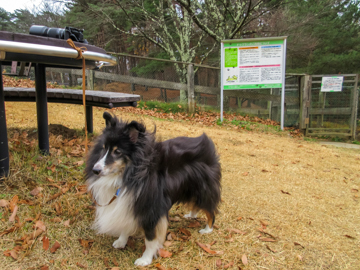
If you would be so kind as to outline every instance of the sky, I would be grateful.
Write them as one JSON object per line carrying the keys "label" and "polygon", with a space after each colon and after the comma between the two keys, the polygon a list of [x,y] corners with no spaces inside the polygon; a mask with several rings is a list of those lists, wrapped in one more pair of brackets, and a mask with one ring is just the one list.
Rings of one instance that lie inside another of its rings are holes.
{"label": "sky", "polygon": [[34,6],[38,6],[42,1],[43,0],[1,0],[0,3],[0,7],[4,9],[8,12],[14,12],[15,9],[27,9],[32,10]]}

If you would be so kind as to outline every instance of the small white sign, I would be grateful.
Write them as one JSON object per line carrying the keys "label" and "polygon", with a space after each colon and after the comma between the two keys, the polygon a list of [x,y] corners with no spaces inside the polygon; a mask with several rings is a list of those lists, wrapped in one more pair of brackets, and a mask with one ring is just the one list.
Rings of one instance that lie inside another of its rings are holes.
{"label": "small white sign", "polygon": [[339,77],[323,77],[322,79],[321,88],[321,92],[340,92],[342,91],[343,79],[345,77],[341,76],[337,76]]}

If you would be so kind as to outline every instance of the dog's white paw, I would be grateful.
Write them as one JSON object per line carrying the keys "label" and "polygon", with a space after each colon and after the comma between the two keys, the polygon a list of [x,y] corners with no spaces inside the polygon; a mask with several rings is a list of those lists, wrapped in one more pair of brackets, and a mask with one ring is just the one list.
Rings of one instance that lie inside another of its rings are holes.
{"label": "dog's white paw", "polygon": [[197,217],[197,213],[193,213],[191,210],[189,213],[184,215],[184,218],[188,219],[195,218]]}
{"label": "dog's white paw", "polygon": [[119,239],[121,238],[117,239],[117,240],[113,242],[113,247],[116,248],[121,248],[119,249],[125,248],[125,247],[127,243],[127,239]]}
{"label": "dog's white paw", "polygon": [[150,264],[151,264],[152,260],[152,258],[146,257],[144,259],[144,256],[136,260],[134,264],[137,266],[146,266]]}
{"label": "dog's white paw", "polygon": [[199,232],[200,234],[204,234],[211,233],[213,230],[213,228],[210,228],[207,224],[205,228],[200,230]]}

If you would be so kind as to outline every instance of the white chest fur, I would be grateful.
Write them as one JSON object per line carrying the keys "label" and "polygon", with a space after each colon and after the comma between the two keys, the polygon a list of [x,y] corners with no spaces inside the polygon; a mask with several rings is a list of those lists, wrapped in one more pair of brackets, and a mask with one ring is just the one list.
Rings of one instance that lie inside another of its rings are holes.
{"label": "white chest fur", "polygon": [[88,188],[91,192],[94,198],[99,205],[105,205],[107,206],[96,206],[96,215],[93,227],[99,234],[106,234],[117,237],[122,233],[125,233],[129,235],[135,234],[138,228],[137,222],[134,217],[133,211],[134,195],[122,189],[119,195],[111,204],[107,205],[114,196],[121,182],[118,175],[111,175],[107,176],[101,177],[90,184]]}

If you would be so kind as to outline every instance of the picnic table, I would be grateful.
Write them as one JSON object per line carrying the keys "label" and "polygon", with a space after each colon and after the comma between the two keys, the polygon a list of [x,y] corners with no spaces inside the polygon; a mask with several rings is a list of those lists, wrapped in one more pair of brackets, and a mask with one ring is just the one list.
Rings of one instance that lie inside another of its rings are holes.
{"label": "picnic table", "polygon": [[[36,103],[39,147],[41,152],[49,155],[48,109],[47,106],[48,98],[50,102],[79,103],[78,93],[74,90],[74,95],[68,91],[63,92],[51,90],[47,91],[46,84],[46,67],[55,67],[82,68],[82,60],[77,58],[78,52],[69,46],[65,40],[39,36],[13,33],[4,31],[0,31],[0,138],[0,178],[9,174],[9,154],[5,108],[5,100],[10,101],[35,101]],[[2,76],[2,65],[11,65],[13,61],[22,62],[31,62],[35,68],[35,89],[8,89],[4,90]],[[113,99],[111,99],[112,93],[100,92],[87,94],[86,99],[93,101],[87,108],[86,112],[87,118],[92,118],[92,111],[91,106],[111,107],[130,106],[136,106],[136,102],[140,100],[140,96],[120,93]],[[99,66],[104,65],[114,65],[117,63],[114,57],[106,54],[105,50],[92,45],[75,42],[76,47],[86,47],[87,50],[82,54],[85,59],[86,69],[95,69]],[[15,92],[21,93],[16,96]],[[25,96],[20,94],[26,92]]]}

